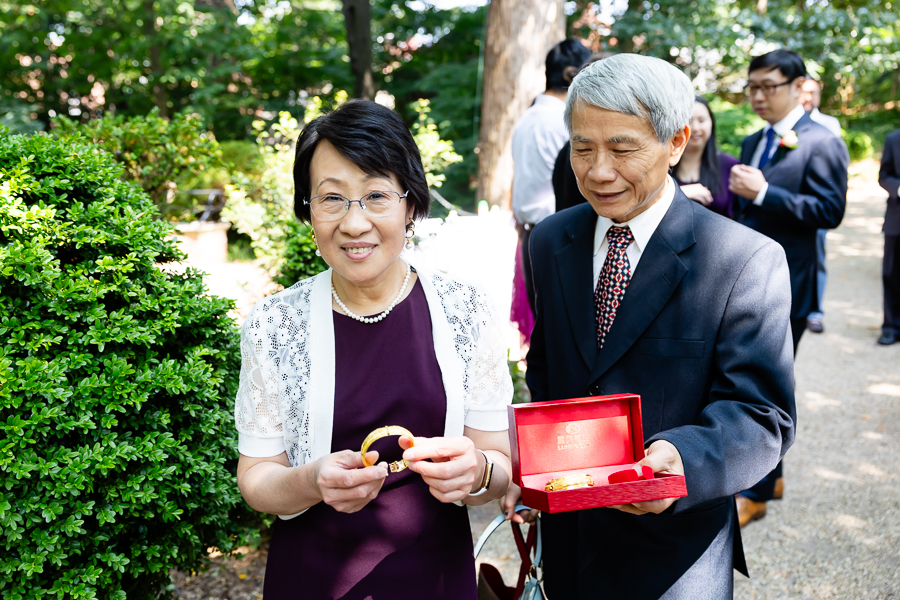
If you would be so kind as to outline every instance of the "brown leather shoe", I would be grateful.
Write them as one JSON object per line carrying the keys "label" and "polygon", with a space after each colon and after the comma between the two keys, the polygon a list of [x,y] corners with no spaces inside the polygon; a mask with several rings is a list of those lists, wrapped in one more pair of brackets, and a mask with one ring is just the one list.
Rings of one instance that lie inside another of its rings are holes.
{"label": "brown leather shoe", "polygon": [[766,514],[767,509],[765,502],[757,502],[750,499],[745,496],[738,494],[736,498],[739,522],[741,529],[751,522],[763,518]]}
{"label": "brown leather shoe", "polygon": [[774,487],[773,495],[773,499],[778,500],[782,500],[784,493],[784,477],[780,477],[776,479]]}

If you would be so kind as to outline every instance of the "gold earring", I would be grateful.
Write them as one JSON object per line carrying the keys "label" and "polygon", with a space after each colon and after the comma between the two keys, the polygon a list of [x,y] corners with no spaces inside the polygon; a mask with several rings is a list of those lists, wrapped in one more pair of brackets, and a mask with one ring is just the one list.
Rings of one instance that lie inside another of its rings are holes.
{"label": "gold earring", "polygon": [[406,249],[413,249],[413,240],[415,229],[415,221],[411,218],[406,226],[406,231],[405,235],[406,239]]}
{"label": "gold earring", "polygon": [[316,247],[315,252],[316,257],[321,257],[321,251],[319,250],[317,241],[314,229],[311,226],[310,229],[312,240]]}

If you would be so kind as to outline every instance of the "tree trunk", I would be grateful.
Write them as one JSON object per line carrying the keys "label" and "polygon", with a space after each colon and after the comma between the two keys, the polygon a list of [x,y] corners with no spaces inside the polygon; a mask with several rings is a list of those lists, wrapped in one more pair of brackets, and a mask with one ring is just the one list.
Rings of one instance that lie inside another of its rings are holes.
{"label": "tree trunk", "polygon": [[167,96],[165,87],[161,79],[164,72],[161,56],[161,50],[155,23],[156,19],[154,0],[144,0],[144,23],[143,28],[145,37],[150,45],[149,54],[152,88],[154,103],[158,107],[160,117],[168,118]]}
{"label": "tree trunk", "polygon": [[358,98],[374,99],[376,93],[372,69],[371,7],[368,0],[343,0],[342,11],[345,18],[351,69],[355,79],[354,96]]}
{"label": "tree trunk", "polygon": [[514,124],[546,87],[545,60],[548,51],[565,37],[565,19],[562,0],[492,0],[488,10],[483,79],[483,96],[479,142],[478,146],[479,172],[477,198],[506,209],[511,207],[513,164],[510,145]]}

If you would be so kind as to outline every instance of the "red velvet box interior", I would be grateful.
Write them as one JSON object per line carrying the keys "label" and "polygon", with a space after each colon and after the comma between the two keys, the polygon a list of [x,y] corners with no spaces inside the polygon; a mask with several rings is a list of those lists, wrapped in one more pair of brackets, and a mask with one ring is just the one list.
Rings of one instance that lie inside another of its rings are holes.
{"label": "red velvet box interior", "polygon": [[[622,394],[508,406],[514,482],[522,487],[522,499],[524,504],[550,513],[584,509],[687,495],[683,476],[657,474],[655,479],[615,484],[607,484],[610,474],[630,468],[645,456],[640,404],[640,397],[633,394]],[[595,482],[595,486],[554,492],[545,491],[545,485],[553,478],[590,473]]]}

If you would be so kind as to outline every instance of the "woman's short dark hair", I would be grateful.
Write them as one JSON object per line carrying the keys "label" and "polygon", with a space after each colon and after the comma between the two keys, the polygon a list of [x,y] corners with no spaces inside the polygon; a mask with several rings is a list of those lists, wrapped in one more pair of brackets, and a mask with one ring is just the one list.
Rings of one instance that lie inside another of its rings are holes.
{"label": "woman's short dark hair", "polygon": [[338,152],[367,174],[388,177],[395,174],[403,188],[400,193],[408,191],[407,206],[411,203],[414,207],[413,219],[420,220],[428,216],[431,199],[419,151],[409,129],[400,117],[391,110],[372,101],[355,99],[347,102],[332,112],[321,116],[309,122],[304,128],[297,141],[293,174],[295,189],[294,213],[303,222],[310,222],[310,207],[303,202],[311,196],[310,165],[315,149],[320,141],[326,140],[332,144]]}
{"label": "woman's short dark hair", "polygon": [[[580,40],[573,38],[569,38],[555,45],[547,55],[545,63],[547,90],[567,90],[574,76],[570,67],[574,67],[577,75],[577,69],[581,68],[591,55],[590,50],[584,46]],[[567,78],[567,68],[569,73]]]}
{"label": "woman's short dark hair", "polygon": [[779,49],[763,55],[753,58],[749,64],[748,74],[760,69],[768,71],[777,69],[786,77],[788,82],[793,81],[798,78],[807,76],[807,71],[803,59],[795,52],[785,49]]}

